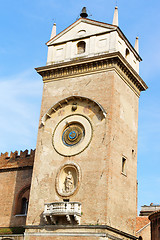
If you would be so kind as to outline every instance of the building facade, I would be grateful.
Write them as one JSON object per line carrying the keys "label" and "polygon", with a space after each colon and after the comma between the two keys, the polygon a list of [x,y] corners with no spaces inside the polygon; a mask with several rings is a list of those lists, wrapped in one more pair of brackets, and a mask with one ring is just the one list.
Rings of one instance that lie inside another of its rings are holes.
{"label": "building facade", "polygon": [[[47,65],[36,69],[42,77],[44,84],[37,141],[31,187],[29,204],[24,236],[24,240],[56,239],[54,240],[69,239],[73,240],[78,239],[84,240],[93,239],[136,239],[137,195],[137,137],[138,115],[138,102],[141,91],[145,91],[147,87],[139,75],[139,63],[141,59],[138,53],[138,39],[136,39],[135,49],[130,43],[118,26],[118,8],[115,9],[113,24],[108,24],[88,19],[85,7],[79,19],[56,36],[56,25],[53,26],[51,38],[47,43],[48,49]],[[21,207],[16,206],[17,214],[25,214],[27,207],[31,177],[31,172],[26,176],[28,189],[21,189]]]}
{"label": "building facade", "polygon": [[159,210],[155,212],[153,212],[153,213],[149,215],[149,219],[151,222],[151,240],[159,240],[160,238],[160,210]]}
{"label": "building facade", "polygon": [[[16,234],[18,234],[18,238],[21,239],[21,235],[24,231],[23,226],[25,226],[28,206],[30,189],[32,176],[33,167],[35,152],[35,150],[31,150],[30,153],[26,150],[26,151],[18,153],[17,151],[9,155],[7,152],[5,154],[1,154],[0,159],[0,217],[0,239],[8,235]],[[15,239],[17,238],[12,238]]]}

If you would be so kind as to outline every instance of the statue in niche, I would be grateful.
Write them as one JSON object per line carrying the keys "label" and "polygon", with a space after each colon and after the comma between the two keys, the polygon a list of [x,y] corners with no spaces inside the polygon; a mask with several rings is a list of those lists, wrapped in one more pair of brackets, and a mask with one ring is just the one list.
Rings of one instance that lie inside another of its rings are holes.
{"label": "statue in niche", "polygon": [[71,171],[68,171],[68,173],[65,179],[64,184],[65,188],[65,192],[68,193],[72,192],[74,185],[73,177]]}

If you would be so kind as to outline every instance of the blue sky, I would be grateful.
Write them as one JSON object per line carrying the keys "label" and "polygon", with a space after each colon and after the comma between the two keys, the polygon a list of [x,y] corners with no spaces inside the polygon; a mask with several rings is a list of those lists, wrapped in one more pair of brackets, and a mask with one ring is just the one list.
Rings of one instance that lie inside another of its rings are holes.
{"label": "blue sky", "polygon": [[[55,0],[19,0],[13,1],[9,0],[1,1],[0,28],[1,35],[0,42],[0,122],[0,152],[30,149],[35,148],[37,133],[42,91],[42,82],[41,78],[33,68],[46,65],[47,49],[45,43],[49,40],[53,22],[55,21],[57,25],[57,32],[61,31],[76,20],[83,6],[86,6],[91,14],[90,18],[103,22],[112,23],[114,8],[117,1],[105,0],[81,0],[77,1],[73,0]],[[117,0],[119,11],[119,26],[133,46],[137,35],[139,36],[140,52],[143,61],[140,65],[140,75],[148,85],[149,89],[145,92],[141,94],[139,108],[138,160],[139,201],[138,203],[139,209],[141,205],[153,203],[160,203],[160,167],[159,163],[160,159],[160,96],[159,92],[160,82],[160,62],[159,58],[160,52],[160,16],[159,12],[160,6],[160,1],[156,0],[152,1],[136,0]]]}

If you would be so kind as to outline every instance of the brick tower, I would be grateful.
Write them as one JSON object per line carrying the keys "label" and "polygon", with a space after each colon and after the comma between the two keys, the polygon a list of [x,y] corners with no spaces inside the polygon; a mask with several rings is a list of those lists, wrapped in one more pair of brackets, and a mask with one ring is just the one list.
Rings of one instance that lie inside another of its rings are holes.
{"label": "brick tower", "polygon": [[81,239],[135,239],[135,229],[137,209],[137,136],[138,114],[138,103],[140,92],[146,90],[147,86],[140,77],[138,73],[141,59],[138,53],[138,38],[134,49],[118,26],[118,10],[116,6],[112,25],[88,19],[86,9],[83,8],[80,18],[56,36],[56,25],[53,26],[51,38],[47,43],[48,49],[47,65],[36,69],[43,79],[44,84],[37,143],[33,173],[27,222],[25,236],[25,240],[56,239]]}

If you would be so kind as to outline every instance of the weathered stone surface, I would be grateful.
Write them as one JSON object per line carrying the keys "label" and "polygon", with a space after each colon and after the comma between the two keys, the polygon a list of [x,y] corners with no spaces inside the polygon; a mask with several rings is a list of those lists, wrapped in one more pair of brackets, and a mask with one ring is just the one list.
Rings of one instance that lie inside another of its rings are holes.
{"label": "weathered stone surface", "polygon": [[[86,149],[77,155],[68,157],[63,156],[56,152],[52,143],[52,136],[55,128],[58,123],[67,116],[73,114],[71,109],[73,105],[67,105],[60,108],[47,119],[44,126],[40,125],[38,136],[31,195],[27,225],[38,225],[44,221],[39,217],[43,212],[45,203],[64,200],[57,193],[55,187],[55,181],[58,170],[62,165],[71,161],[79,165],[82,173],[82,178],[79,189],[69,200],[81,202],[82,206],[82,213],[81,224],[106,224],[130,233],[135,235],[136,213],[136,200],[137,194],[136,190],[137,164],[136,160],[137,152],[137,134],[138,112],[138,97],[116,72],[112,71],[106,71],[106,72],[94,74],[45,83],[43,94],[40,120],[50,107],[62,99],[75,95],[89,98],[99,103],[104,109],[107,114],[105,119],[99,120],[98,117],[92,109],[92,105],[87,102],[83,101],[81,103],[77,102],[77,109],[74,114],[82,114],[88,118],[93,128],[93,135],[90,143]],[[122,159],[123,155],[127,158],[126,175],[122,174]]]}

